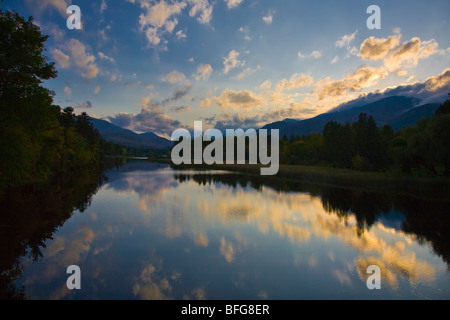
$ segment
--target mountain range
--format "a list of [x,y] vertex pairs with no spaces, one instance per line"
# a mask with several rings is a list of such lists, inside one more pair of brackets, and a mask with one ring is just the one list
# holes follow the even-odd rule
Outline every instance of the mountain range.
[[91,118],[91,122],[95,128],[99,131],[100,135],[107,141],[123,145],[127,147],[139,148],[152,149],[168,149],[172,147],[173,143],[169,140],[159,136],[151,132],[139,134],[127,129],[122,128],[102,119]]
[[372,116],[378,125],[383,125],[388,124],[392,126],[395,132],[407,126],[412,126],[422,119],[433,116],[440,103],[419,104],[421,100],[412,97],[400,96],[392,96],[387,98],[384,98],[372,103],[357,105],[347,109],[338,108],[312,118],[303,120],[288,119],[268,124],[262,128],[267,130],[276,129],[280,129],[280,137],[286,134],[289,138],[292,135],[307,135],[313,133],[321,133],[326,123],[330,121],[335,121],[342,124],[356,122],[361,113],[365,113]]
[[[300,120],[296,119],[287,119],[265,125],[262,129],[280,129],[280,137],[286,134],[289,138],[292,135],[308,135],[312,133],[321,133],[326,123],[330,121],[335,121],[342,124],[349,122],[350,123],[357,121],[360,114],[365,113],[372,116],[378,125],[390,124],[395,132],[407,126],[412,126],[422,119],[433,116],[436,110],[439,106],[439,103],[433,103],[421,104],[421,100],[413,97],[401,96],[393,96],[370,103],[366,103],[362,102],[347,108],[338,107],[328,112],[309,119]],[[157,135],[151,132],[139,134],[127,129],[122,128],[102,119],[91,118],[93,126],[97,129],[105,140],[129,147],[155,149],[163,150],[172,148],[173,142]]]

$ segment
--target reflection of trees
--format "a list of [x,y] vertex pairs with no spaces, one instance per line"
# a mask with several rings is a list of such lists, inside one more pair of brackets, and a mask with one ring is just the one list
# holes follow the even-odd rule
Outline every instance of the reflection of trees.
[[32,185],[6,190],[0,198],[0,243],[2,243],[2,253],[0,257],[0,299],[25,299],[24,288],[15,288],[14,283],[20,276],[23,268],[20,260],[24,257],[29,257],[36,260],[42,257],[41,248],[45,248],[45,242],[50,239],[57,228],[63,225],[67,219],[71,217],[74,210],[84,211],[90,205],[92,197],[97,191],[104,179],[101,171],[86,170],[61,176],[48,183],[40,185]]
[[353,215],[357,222],[357,231],[359,235],[372,227],[381,214],[387,214],[392,211],[399,212],[405,216],[402,226],[403,232],[415,235],[421,242],[429,241],[436,254],[441,257],[450,266],[450,216],[448,212],[449,200],[419,199],[412,197],[380,193],[373,193],[365,191],[310,185],[297,181],[291,181],[278,178],[272,178],[249,175],[238,173],[226,173],[214,174],[206,171],[202,173],[176,173],[174,178],[180,182],[194,181],[201,185],[219,183],[234,188],[239,187],[259,190],[263,187],[268,187],[280,192],[306,192],[321,199],[324,209],[328,212],[337,215],[344,220]]

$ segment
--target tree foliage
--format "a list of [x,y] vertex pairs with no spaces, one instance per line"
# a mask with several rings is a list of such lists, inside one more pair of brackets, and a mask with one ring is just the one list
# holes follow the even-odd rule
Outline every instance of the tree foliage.
[[99,160],[102,142],[99,134],[91,125],[87,114],[75,115],[72,108],[62,109],[53,104],[54,93],[43,86],[43,81],[56,78],[57,72],[53,64],[45,54],[45,46],[48,36],[41,34],[40,28],[34,24],[32,17],[25,19],[15,12],[0,10],[0,79],[0,187],[15,184],[19,184],[47,178],[53,174],[89,164],[94,164]]
[[287,164],[320,165],[329,165],[334,167],[373,171],[386,170],[398,167],[405,172],[414,173],[450,176],[450,100],[447,100],[438,108],[434,117],[423,119],[413,127],[407,127],[395,133],[390,125],[378,126],[373,118],[369,115],[362,113],[356,122],[343,124],[333,121],[326,123],[321,134],[313,134],[301,137],[293,137],[289,139],[285,136],[280,140],[281,162]]

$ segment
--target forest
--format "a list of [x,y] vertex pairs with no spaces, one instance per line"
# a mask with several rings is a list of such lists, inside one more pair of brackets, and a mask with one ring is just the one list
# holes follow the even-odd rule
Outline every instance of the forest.
[[439,175],[450,176],[450,100],[447,100],[437,109],[433,117],[420,120],[414,127],[407,127],[395,133],[390,125],[378,126],[374,119],[369,115],[361,113],[357,122],[342,124],[332,121],[326,124],[321,134],[312,134],[305,136],[283,136],[280,142],[280,162],[285,164],[318,165],[367,171],[384,171],[396,169],[408,174],[419,173],[427,175]]
[[45,54],[45,46],[48,36],[41,34],[40,28],[34,23],[32,17],[26,19],[15,12],[0,11],[0,80],[0,192],[6,187],[46,180],[59,173],[65,173],[88,166],[99,166],[105,153],[116,151],[117,146],[103,140],[97,130],[94,129],[87,114],[83,112],[77,116],[72,107],[63,108],[53,104],[54,93],[43,86],[43,81],[58,77],[56,67]]

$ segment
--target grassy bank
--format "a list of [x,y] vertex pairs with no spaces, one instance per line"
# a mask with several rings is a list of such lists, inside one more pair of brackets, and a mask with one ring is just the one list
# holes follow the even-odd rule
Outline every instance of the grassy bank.
[[[441,198],[450,199],[450,179],[442,177],[418,177],[397,172],[367,172],[327,167],[292,165],[280,165],[279,170],[276,176],[265,176],[264,179],[282,179],[311,184],[351,189],[391,193],[428,198]],[[223,170],[244,173],[250,175],[260,176],[260,165],[181,165],[173,167],[179,170]],[[166,158],[164,159],[150,159],[148,161],[172,164],[170,159]]]

